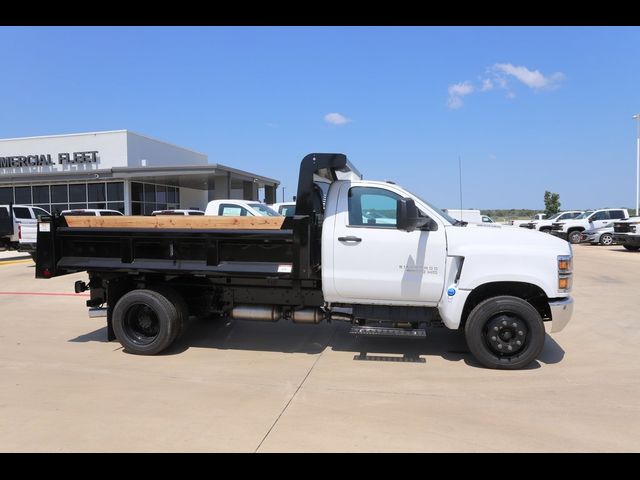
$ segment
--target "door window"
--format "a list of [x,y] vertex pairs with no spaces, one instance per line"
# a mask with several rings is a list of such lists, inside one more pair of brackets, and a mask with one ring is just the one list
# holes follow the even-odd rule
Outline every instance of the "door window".
[[372,187],[354,187],[350,189],[348,198],[349,218],[349,226],[363,226],[381,228],[396,228],[397,203],[402,197],[392,192],[384,189]]
[[609,212],[607,211],[600,211],[591,216],[590,221],[590,222],[609,219]]
[[219,207],[218,215],[223,216],[250,216],[248,210],[243,207],[231,204],[221,204]]
[[29,209],[25,207],[14,207],[13,209],[14,215],[16,218],[23,219],[28,219],[32,218]]
[[613,219],[624,219],[625,217],[624,212],[621,210],[613,210],[609,212],[610,214],[610,218]]

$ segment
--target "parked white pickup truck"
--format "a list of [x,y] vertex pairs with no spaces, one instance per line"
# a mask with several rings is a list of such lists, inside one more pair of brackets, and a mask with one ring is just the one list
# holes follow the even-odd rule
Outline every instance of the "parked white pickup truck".
[[547,234],[551,232],[553,223],[568,220],[573,219],[584,213],[583,211],[566,211],[564,212],[559,212],[546,219],[534,220],[526,222],[519,224],[519,227],[537,230]]
[[205,212],[205,215],[210,216],[279,216],[281,215],[266,204],[254,201],[231,199],[222,199],[208,202]]
[[566,240],[573,244],[581,243],[581,235],[584,230],[601,228],[613,224],[615,220],[629,219],[629,215],[627,209],[601,209],[593,211],[587,211],[573,219],[564,221],[555,221],[552,225],[551,234]]
[[39,217],[45,215],[49,216],[49,213],[39,207],[24,205],[0,205],[0,250],[13,250],[30,253],[33,258],[37,240],[36,236],[37,232],[37,222]]
[[[351,324],[351,334],[370,337],[425,338],[427,327],[443,327],[464,332],[468,347],[480,364],[491,368],[514,369],[526,367],[541,353],[545,340],[545,321],[553,333],[564,329],[572,314],[572,246],[565,241],[533,231],[494,224],[476,225],[460,222],[397,184],[364,180],[343,154],[313,153],[301,161],[295,217],[233,217],[233,222],[209,216],[187,217],[164,228],[160,217],[154,226],[145,221],[136,226],[134,217],[115,217],[92,223],[89,217],[76,224],[73,217],[53,218],[50,225],[40,224],[36,277],[47,278],[87,270],[90,282],[76,281],[75,291],[91,290],[90,316],[106,316],[108,339],[117,338],[127,352],[144,355],[158,354],[175,341],[188,314],[217,313],[233,321],[245,320],[274,322],[282,319],[305,325],[337,320]],[[322,188],[315,185],[321,178],[329,187],[325,202]]]

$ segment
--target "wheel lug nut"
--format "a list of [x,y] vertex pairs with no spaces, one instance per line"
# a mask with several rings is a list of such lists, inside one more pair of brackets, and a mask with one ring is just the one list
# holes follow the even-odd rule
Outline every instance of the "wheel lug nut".
[[517,323],[513,322],[515,323],[512,323],[512,327],[517,328],[518,327]]
[[511,345],[510,345],[507,347],[510,352],[512,349],[513,349]]
[[502,323],[502,325],[506,326],[507,325],[507,321],[503,320]]
[[502,344],[498,344],[497,347],[497,348],[502,349],[503,345]]
[[497,327],[496,325],[494,328],[495,331],[498,331],[499,329],[498,325]]
[[497,339],[497,337],[496,336],[492,336],[491,339],[492,341],[496,341]]
[[517,340],[516,343],[517,345],[521,345],[522,344],[520,340]]
[[518,331],[518,335],[521,336],[523,335],[523,331]]

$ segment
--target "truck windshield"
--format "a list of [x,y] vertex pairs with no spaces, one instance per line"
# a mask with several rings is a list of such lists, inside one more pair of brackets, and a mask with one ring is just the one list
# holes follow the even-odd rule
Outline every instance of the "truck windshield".
[[581,214],[576,217],[573,218],[575,219],[583,219],[591,215],[594,211],[585,211],[585,212]]
[[280,214],[266,205],[258,203],[252,204],[254,203],[250,204],[249,204],[252,208],[258,212],[261,216],[281,216]]
[[559,212],[555,214],[548,218],[547,220],[554,220],[558,218],[562,213],[563,212]]
[[405,189],[409,193],[413,196],[417,198],[422,202],[428,206],[433,210],[439,215],[451,224],[454,225],[465,225],[468,223],[456,219],[452,217],[437,207],[428,202],[419,196]]

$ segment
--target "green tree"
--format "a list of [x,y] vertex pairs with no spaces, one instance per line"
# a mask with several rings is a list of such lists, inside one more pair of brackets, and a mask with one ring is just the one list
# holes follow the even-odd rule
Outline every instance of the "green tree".
[[560,205],[561,205],[559,200],[560,196],[558,193],[554,193],[549,191],[545,191],[544,195],[545,213],[548,219],[552,215],[560,211]]

